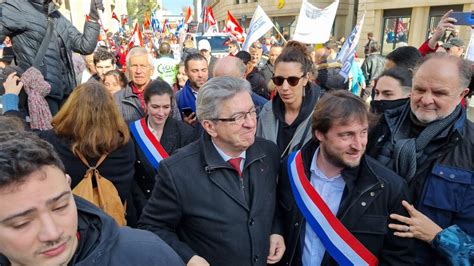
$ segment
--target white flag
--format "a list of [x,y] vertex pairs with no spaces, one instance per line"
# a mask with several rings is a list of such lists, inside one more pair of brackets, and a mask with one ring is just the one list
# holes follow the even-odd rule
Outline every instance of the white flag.
[[364,22],[365,14],[365,10],[363,14],[351,33],[346,40],[336,58],[342,65],[341,71],[338,73],[342,76],[347,80],[352,64],[354,56],[355,51],[359,41],[362,26]]
[[250,24],[246,39],[243,45],[243,50],[248,51],[248,49],[252,43],[256,41],[272,28],[274,27],[274,25],[270,19],[266,14],[263,9],[259,6],[257,6],[257,8],[254,13],[251,21]]
[[335,18],[339,2],[338,0],[337,0],[330,5],[323,9],[316,7],[309,3],[305,0],[303,0],[298,19],[293,39],[300,42],[309,44],[324,43],[329,40],[332,28]]

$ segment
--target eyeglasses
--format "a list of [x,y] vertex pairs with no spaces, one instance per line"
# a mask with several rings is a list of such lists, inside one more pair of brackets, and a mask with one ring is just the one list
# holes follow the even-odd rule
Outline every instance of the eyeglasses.
[[257,115],[257,112],[255,108],[253,106],[252,109],[250,111],[246,112],[240,112],[235,114],[231,117],[227,118],[215,118],[210,120],[226,122],[231,122],[237,125],[242,125],[249,116],[252,119],[256,119]]
[[288,84],[291,86],[296,86],[299,82],[301,78],[305,77],[306,74],[304,74],[300,77],[292,76],[286,78],[281,76],[275,76],[271,78],[273,82],[276,86],[280,86],[283,85],[284,81],[287,80]]
[[262,49],[262,46],[259,44],[253,44],[252,43],[251,48],[258,49]]

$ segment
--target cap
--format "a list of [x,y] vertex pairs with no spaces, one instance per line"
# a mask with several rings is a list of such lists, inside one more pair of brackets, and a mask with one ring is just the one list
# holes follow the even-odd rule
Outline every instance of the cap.
[[458,38],[454,37],[456,38],[452,38],[447,42],[443,43],[441,46],[444,48],[450,48],[454,46],[459,47],[463,47],[464,45],[464,41],[462,39]]
[[198,42],[198,49],[199,51],[204,50],[211,51],[211,47],[209,41],[205,39],[203,39]]

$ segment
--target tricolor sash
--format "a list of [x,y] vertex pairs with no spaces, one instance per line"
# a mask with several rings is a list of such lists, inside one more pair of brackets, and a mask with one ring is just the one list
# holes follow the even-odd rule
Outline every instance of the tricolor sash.
[[325,202],[311,184],[305,173],[301,154],[301,150],[291,153],[288,162],[288,171],[290,182],[295,200],[300,210],[308,223],[317,235],[332,258],[336,260],[339,265],[377,265],[378,261],[376,257],[354,237],[331,211]]
[[147,158],[151,163],[155,170],[157,170],[159,165],[160,161],[168,157],[169,156],[160,143],[150,130],[147,125],[146,118],[141,119],[136,121],[130,124],[130,130],[134,137],[136,141]]

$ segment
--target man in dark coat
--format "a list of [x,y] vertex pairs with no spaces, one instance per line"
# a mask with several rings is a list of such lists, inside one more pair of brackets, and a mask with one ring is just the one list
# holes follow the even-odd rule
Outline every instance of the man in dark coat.
[[[380,122],[371,132],[367,152],[380,162],[395,171],[407,181],[414,207],[443,229],[455,224],[470,236],[474,235],[474,124],[467,119],[466,111],[459,103],[469,91],[468,86],[471,79],[471,62],[448,54],[434,53],[426,57],[415,70],[410,98],[401,106],[385,111]],[[443,255],[432,248],[431,244],[423,241],[415,241],[416,254],[415,265],[449,265],[448,261]],[[414,224],[414,217],[408,218],[394,228],[401,231],[405,237],[416,237],[410,229]]]
[[52,22],[54,30],[44,56],[36,67],[41,71],[46,80],[51,86],[51,92],[46,98],[53,116],[76,85],[76,81],[72,58],[72,51],[82,54],[91,54],[96,46],[100,26],[98,22],[99,17],[97,8],[103,9],[102,0],[92,0],[91,5],[90,20],[85,23],[82,35],[58,10],[61,2],[49,0],[8,0],[0,4],[0,43],[8,36],[11,38],[17,64],[24,70],[33,65],[34,61],[48,28],[48,21]]
[[155,187],[139,221],[139,227],[156,233],[175,250],[188,265],[221,265],[232,266],[273,264],[280,260],[285,248],[282,237],[279,233],[279,222],[273,219],[276,202],[276,189],[279,158],[276,145],[266,140],[255,138],[256,122],[256,111],[250,95],[251,91],[249,83],[245,80],[231,77],[217,77],[210,80],[200,89],[197,101],[197,116],[205,131],[204,135],[197,141],[183,148],[170,157],[160,162]]
[[[402,178],[370,157],[364,154],[367,141],[368,124],[371,119],[363,100],[347,91],[335,91],[326,93],[317,104],[313,113],[312,122],[313,140],[309,142],[300,150],[283,160],[278,188],[279,207],[278,212],[284,220],[284,233],[287,250],[280,264],[285,265],[335,265],[342,263],[330,242],[346,256],[350,256],[345,248],[338,245],[341,241],[329,235],[330,229],[324,225],[331,221],[318,219],[317,212],[300,211],[313,205],[302,199],[311,195],[308,190],[302,191],[289,184],[297,184],[294,178],[299,177],[306,181],[313,192],[319,195],[331,212],[354,237],[379,261],[379,265],[409,265],[414,256],[410,251],[411,240],[394,236],[392,231],[388,227],[390,213],[406,214],[401,204],[402,200],[407,198],[408,193],[406,184]],[[294,168],[305,169],[299,175],[294,172]],[[299,155],[302,160],[292,160]],[[356,265],[362,265],[356,261],[351,261]],[[326,237],[335,240],[325,241]]]
[[81,198],[73,196],[70,186],[70,177],[65,173],[63,164],[51,145],[29,132],[16,132],[12,131],[0,133],[0,265],[88,265],[185,265],[170,247],[155,235],[149,232],[125,227],[118,227],[114,220],[92,204]]

